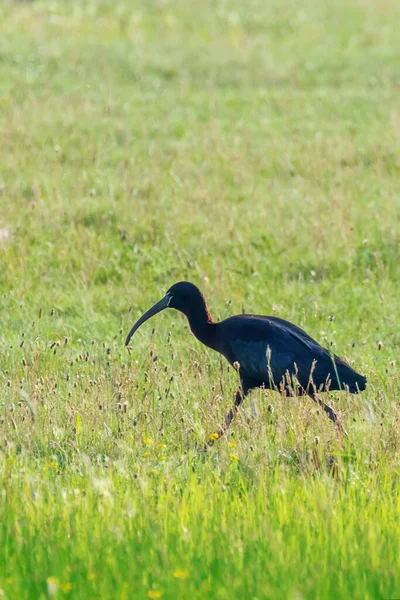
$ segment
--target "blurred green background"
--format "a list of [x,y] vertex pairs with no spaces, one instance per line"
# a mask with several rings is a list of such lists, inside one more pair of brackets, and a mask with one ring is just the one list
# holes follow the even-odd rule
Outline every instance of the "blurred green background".
[[[177,0],[68,2],[39,0],[29,3],[2,2],[0,6],[0,280],[2,294],[0,344],[0,462],[2,466],[0,587],[7,598],[254,598],[378,598],[399,596],[398,517],[399,376],[396,361],[399,347],[400,203],[400,72],[399,3],[392,0],[306,1],[217,0],[198,3]],[[243,409],[228,438],[217,443],[209,457],[200,459],[196,450],[230,407],[237,377],[218,356],[201,346],[191,335],[182,316],[167,311],[136,334],[131,355],[123,347],[125,336],[136,318],[178,280],[189,279],[204,291],[215,320],[243,311],[278,315],[298,324],[368,377],[368,390],[360,397],[331,396],[351,436],[345,441],[311,402],[256,392]]]

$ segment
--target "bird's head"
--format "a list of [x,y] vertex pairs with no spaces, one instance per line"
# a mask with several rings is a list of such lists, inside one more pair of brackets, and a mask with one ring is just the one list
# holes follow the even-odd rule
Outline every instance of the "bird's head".
[[132,336],[141,325],[150,318],[159,312],[167,308],[173,308],[182,312],[188,314],[191,309],[195,307],[200,303],[205,306],[204,298],[201,292],[194,284],[187,282],[179,282],[170,287],[163,298],[147,311],[135,324],[130,331],[126,339],[125,345],[128,345]]

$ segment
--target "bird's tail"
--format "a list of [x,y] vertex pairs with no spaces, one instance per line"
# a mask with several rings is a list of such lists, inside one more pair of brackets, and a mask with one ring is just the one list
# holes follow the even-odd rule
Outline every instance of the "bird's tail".
[[338,381],[338,387],[344,389],[348,389],[349,392],[353,393],[357,393],[365,390],[367,381],[366,377],[358,373],[351,367],[341,359],[335,355],[332,359],[334,365],[336,377]]

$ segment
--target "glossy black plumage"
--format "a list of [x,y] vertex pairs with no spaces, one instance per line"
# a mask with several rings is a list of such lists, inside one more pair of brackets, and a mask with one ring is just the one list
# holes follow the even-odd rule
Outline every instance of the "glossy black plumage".
[[280,318],[255,315],[239,315],[231,317],[219,323],[214,323],[208,311],[204,297],[197,287],[187,282],[180,282],[170,288],[164,298],[143,315],[132,328],[126,340],[127,346],[133,334],[142,323],[158,312],[166,308],[174,308],[182,312],[187,316],[192,332],[202,343],[219,352],[239,371],[241,386],[236,398],[234,407],[227,417],[222,433],[230,423],[244,396],[253,388],[262,387],[283,391],[289,394],[307,394],[321,404],[331,420],[336,421],[337,417],[332,408],[320,401],[318,392],[347,389],[350,393],[357,393],[365,389],[366,381],[365,377],[359,374],[344,361],[331,353],[298,327]]
[[227,319],[218,324],[218,336],[221,342],[222,352],[232,364],[237,361],[240,365],[239,371],[245,388],[262,387],[279,388],[280,383],[287,378],[287,373],[295,377],[302,389],[313,395],[316,391],[338,390],[347,388],[352,394],[365,389],[366,379],[355,371],[344,361],[321,346],[305,332],[296,326],[280,318],[255,315],[239,315]]

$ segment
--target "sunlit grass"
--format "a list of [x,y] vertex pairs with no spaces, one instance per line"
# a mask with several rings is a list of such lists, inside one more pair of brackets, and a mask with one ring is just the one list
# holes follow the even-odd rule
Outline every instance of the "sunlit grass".
[[[0,249],[1,261],[0,410],[0,588],[2,597],[91,599],[176,598],[259,599],[388,598],[400,596],[398,463],[400,446],[398,286],[400,273],[399,42],[399,6],[394,2],[259,1],[177,2],[37,2],[3,3],[0,8]],[[256,391],[248,398],[228,432],[204,455],[198,451],[219,427],[233,401],[238,376],[223,359],[194,340],[181,314],[166,311],[141,328],[128,351],[123,342],[133,322],[177,280],[193,280],[204,292],[215,320],[243,311],[278,315],[297,324],[368,376],[368,390],[360,396],[333,394],[329,397],[350,435],[345,440],[312,401]]]

